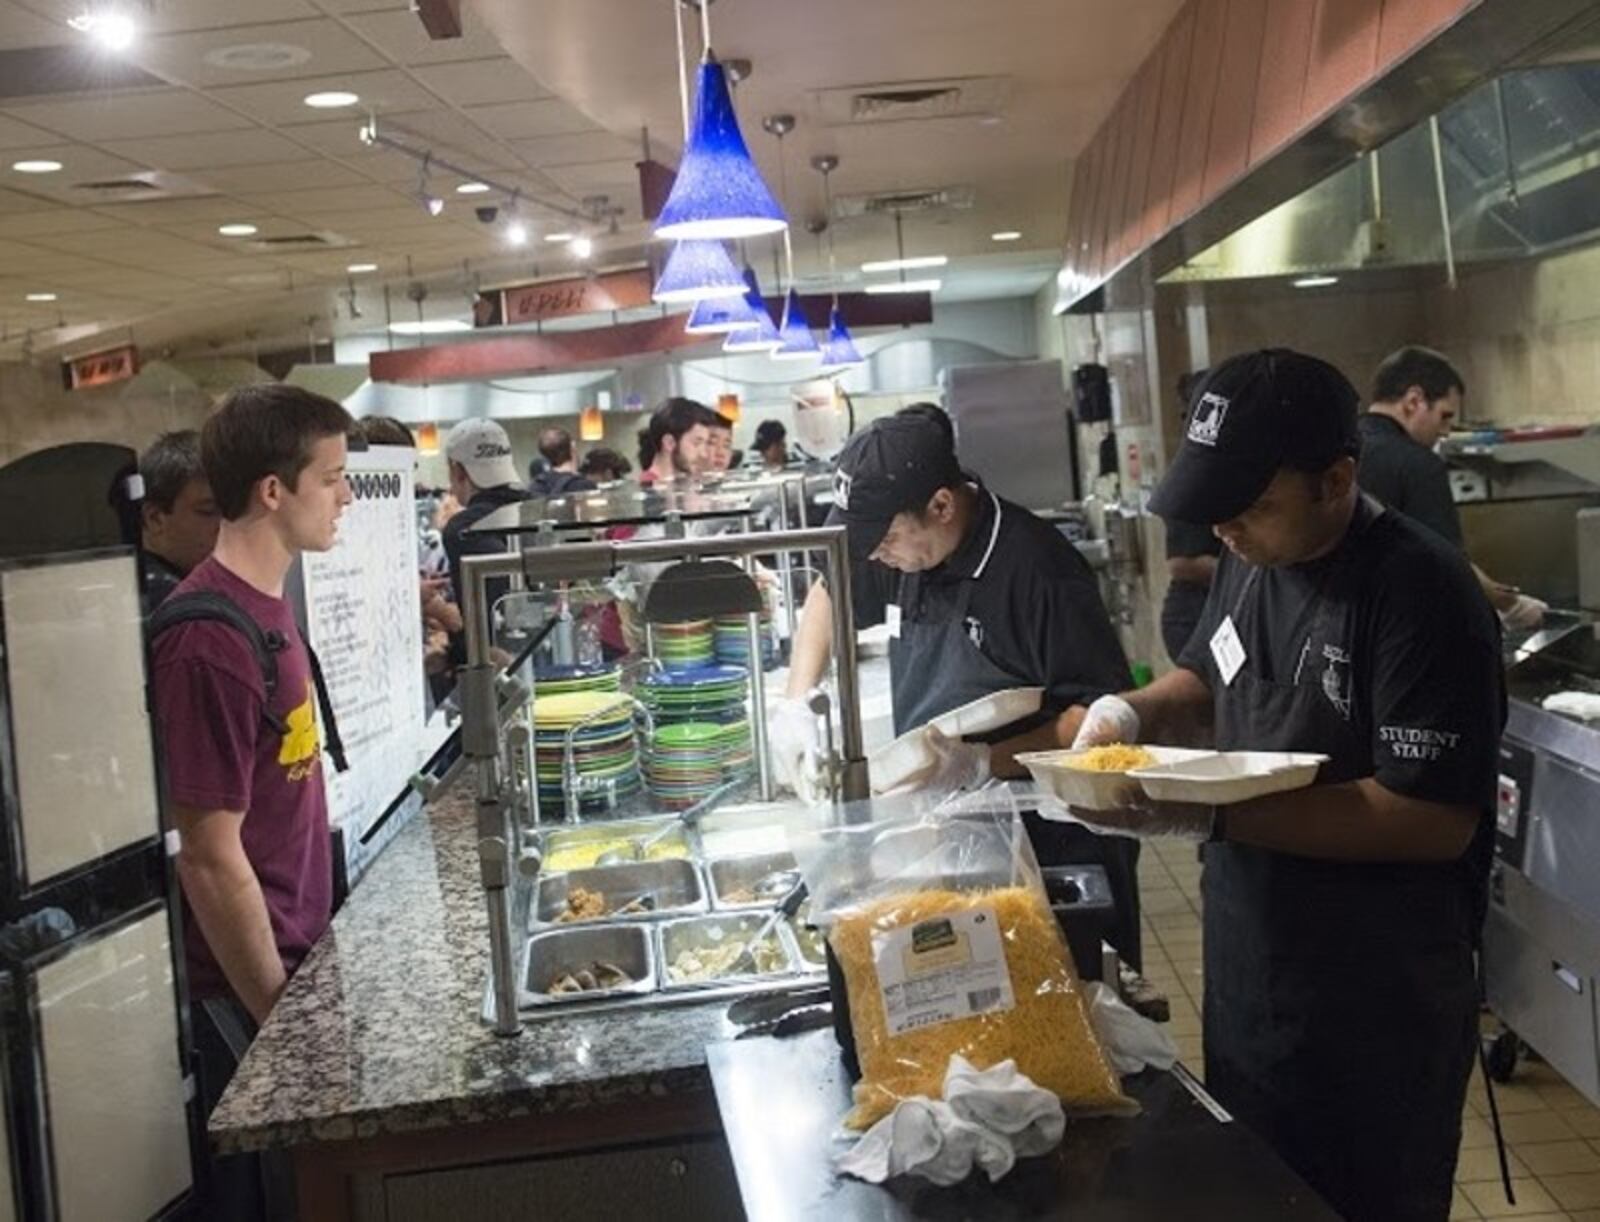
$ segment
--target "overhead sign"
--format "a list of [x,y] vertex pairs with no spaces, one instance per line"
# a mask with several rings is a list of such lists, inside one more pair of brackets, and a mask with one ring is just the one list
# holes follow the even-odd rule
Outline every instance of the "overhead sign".
[[524,324],[588,314],[609,312],[651,304],[652,281],[648,269],[642,268],[589,277],[576,277],[502,288],[480,295],[474,310],[474,323],[479,327]]
[[132,343],[116,348],[63,361],[63,380],[68,391],[111,384],[133,378],[139,371],[138,349]]

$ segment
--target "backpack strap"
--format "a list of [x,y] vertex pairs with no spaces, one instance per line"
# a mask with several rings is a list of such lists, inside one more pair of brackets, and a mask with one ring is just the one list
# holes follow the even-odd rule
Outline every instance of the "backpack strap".
[[[216,591],[189,591],[169,597],[156,608],[147,625],[148,637],[152,643],[164,632],[180,624],[207,621],[227,624],[244,637],[255,655],[261,673],[266,696],[262,710],[263,720],[278,734],[288,734],[288,725],[270,709],[278,684],[277,654],[289,646],[287,639],[275,630],[264,630],[258,622],[228,597]],[[323,723],[326,747],[338,771],[348,771],[348,765],[319,661],[307,643],[306,648]]]

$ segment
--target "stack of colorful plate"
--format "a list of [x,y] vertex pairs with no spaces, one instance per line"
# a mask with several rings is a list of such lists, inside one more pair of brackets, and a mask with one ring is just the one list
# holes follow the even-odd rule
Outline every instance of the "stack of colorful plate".
[[713,664],[686,671],[659,671],[639,683],[639,699],[652,711],[656,726],[656,736],[647,770],[650,788],[666,805],[689,806],[727,781],[748,772],[754,761],[752,740],[746,707],[748,672],[743,666]]
[[[550,817],[565,811],[605,809],[641,788],[638,747],[633,724],[633,706],[628,698],[612,691],[580,690],[546,696],[544,682],[540,679],[533,707],[535,731],[535,768],[541,812]],[[570,735],[577,782],[576,791],[569,794],[565,765]]]
[[685,622],[657,624],[653,626],[654,648],[655,656],[668,671],[681,671],[703,666],[713,661],[713,622],[708,619]]
[[577,692],[616,692],[620,690],[621,668],[609,662],[583,665],[566,665],[546,664],[538,666],[535,671],[536,697],[540,699],[552,696]]
[[[742,666],[749,665],[750,645],[747,618],[740,616],[717,618],[714,624],[714,649],[716,660],[721,663]],[[763,671],[773,669],[778,663],[777,645],[769,614],[762,612],[759,633],[761,645]]]

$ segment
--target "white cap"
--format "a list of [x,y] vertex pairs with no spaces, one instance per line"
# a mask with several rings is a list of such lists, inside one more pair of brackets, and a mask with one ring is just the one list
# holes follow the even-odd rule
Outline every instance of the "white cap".
[[475,486],[486,489],[519,483],[521,478],[514,461],[512,448],[507,434],[501,425],[489,419],[467,419],[454,425],[446,436],[445,451],[448,459],[462,466]]

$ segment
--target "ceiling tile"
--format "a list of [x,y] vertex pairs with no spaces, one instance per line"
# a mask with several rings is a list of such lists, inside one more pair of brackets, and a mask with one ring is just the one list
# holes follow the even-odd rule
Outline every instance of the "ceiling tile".
[[0,0],[0,49],[18,49],[60,45],[69,41],[71,33],[63,24],[48,20],[5,0]]
[[284,134],[305,149],[347,160],[369,154],[371,149],[360,141],[359,132],[366,118],[362,115],[352,112],[345,117],[295,125],[292,129],[285,129]]
[[348,22],[360,35],[375,45],[394,61],[403,65],[410,65],[496,57],[504,54],[504,50],[490,32],[463,6],[464,34],[458,39],[433,40],[429,38],[418,16],[406,6],[397,6],[386,11],[348,17]]
[[[485,171],[513,163],[513,155],[503,144],[466,121],[456,112],[439,109],[403,113],[392,116],[388,125],[390,131],[408,144],[432,149],[436,156],[466,163],[466,168]],[[380,119],[379,131],[384,131],[384,122]]]
[[207,135],[171,136],[121,142],[118,151],[156,167],[174,170],[194,170],[292,160],[303,155],[303,150],[281,136],[260,129]]
[[[163,32],[233,27],[262,22],[287,21],[315,16],[315,11],[306,0],[163,0],[141,16],[143,26],[153,32]],[[83,0],[30,0],[29,6],[62,23],[84,9]]]
[[466,112],[471,119],[493,133],[505,139],[532,138],[602,130],[564,101],[551,98],[533,102],[521,101],[471,107]]
[[193,176],[216,190],[228,192],[248,192],[279,189],[288,184],[310,188],[339,186],[364,182],[363,177],[355,171],[333,161],[320,159],[241,166],[223,169],[195,171]]
[[187,90],[163,89],[100,95],[9,107],[9,115],[76,140],[103,142],[137,138],[157,131],[168,137],[192,133],[229,131],[249,126],[251,122]]
[[535,100],[551,96],[527,70],[508,56],[489,60],[476,60],[417,66],[413,72],[427,87],[456,106],[471,106]]
[[[53,134],[4,115],[0,113],[0,150],[22,149],[49,144],[58,139]],[[18,157],[8,154],[5,160],[7,166]]]
[[253,202],[270,211],[286,216],[300,216],[393,208],[404,203],[402,197],[390,188],[377,185],[363,185],[326,189],[273,192],[252,196]]
[[605,132],[595,132],[548,136],[535,139],[521,139],[513,142],[515,148],[533,165],[542,169],[548,168],[626,161],[630,166],[641,157],[640,149],[632,142]]
[[[132,56],[141,66],[168,78],[203,87],[256,83],[377,69],[387,65],[383,56],[335,21],[324,19],[264,25],[248,25],[148,38]],[[206,57],[232,48],[281,47],[299,52],[294,61],[260,69],[249,69],[209,62]]]
[[346,90],[360,95],[361,105],[331,113],[344,118],[350,131],[357,131],[370,113],[384,115],[401,111],[423,109],[438,105],[435,97],[397,69],[261,84],[233,86],[211,90],[211,95],[224,104],[238,108],[259,121],[278,126],[295,125],[322,126],[329,121],[331,112],[312,109],[303,103],[307,93],[328,90]]
[[[67,198],[74,195],[76,184],[119,178],[133,174],[145,168],[138,163],[108,154],[86,145],[59,143],[9,151],[5,155],[4,168],[0,170],[0,179],[10,186],[36,195],[53,198]],[[57,160],[65,167],[61,173],[48,175],[26,175],[9,170],[10,163],[24,158]]]
[[636,203],[639,191],[637,170],[633,159],[557,167],[549,170],[549,175],[568,191],[580,196],[600,191],[608,193],[619,202],[630,204]]
[[7,215],[3,232],[8,239],[31,239],[35,237],[64,234],[83,233],[119,227],[121,222],[85,209],[66,209],[57,207],[46,211]]
[[242,213],[255,211],[251,205],[226,197],[207,197],[192,199],[162,200],[103,206],[96,210],[126,223],[149,227],[204,224],[213,230],[216,225],[238,217]]
[[43,204],[47,202],[30,193],[0,189],[0,214],[27,213],[35,211]]

